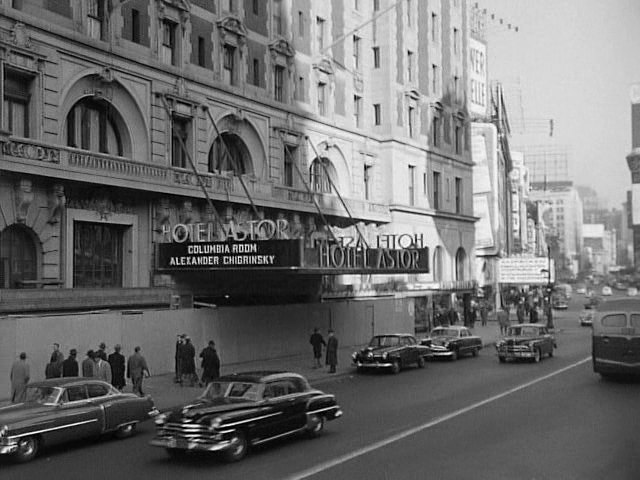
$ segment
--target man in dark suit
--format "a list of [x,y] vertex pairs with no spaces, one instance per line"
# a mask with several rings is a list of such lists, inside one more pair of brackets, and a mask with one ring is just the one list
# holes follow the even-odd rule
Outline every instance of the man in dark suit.
[[63,361],[62,366],[62,377],[75,377],[79,375],[79,367],[78,363],[76,359],[77,353],[76,349],[71,349],[69,353],[69,357]]
[[125,358],[120,352],[122,347],[118,344],[114,346],[114,352],[108,356],[108,362],[111,367],[112,377],[111,384],[116,388],[121,391],[126,384],[125,377]]
[[206,348],[204,348],[200,354],[202,360],[201,365],[203,369],[201,380],[206,385],[220,376],[220,360],[217,352],[215,348],[215,344],[213,340],[211,340]]

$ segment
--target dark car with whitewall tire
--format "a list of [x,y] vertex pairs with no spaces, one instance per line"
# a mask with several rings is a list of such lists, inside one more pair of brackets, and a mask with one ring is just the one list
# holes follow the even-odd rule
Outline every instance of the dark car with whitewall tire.
[[425,365],[425,360],[430,351],[428,347],[420,344],[413,335],[407,334],[398,333],[394,334],[389,334],[375,335],[366,347],[352,354],[352,362],[358,371],[386,369],[395,374],[399,373],[402,368],[413,365],[423,369]]
[[110,433],[121,439],[134,434],[138,423],[153,417],[159,413],[150,397],[143,397],[130,393],[122,393],[106,382],[90,378],[66,377],[33,382],[27,385],[25,401],[20,403],[0,408],[0,453],[9,455],[19,462],[25,462],[34,458],[43,447]]
[[546,325],[535,323],[522,323],[524,324],[513,325],[509,327],[505,336],[496,343],[496,349],[498,358],[501,364],[509,360],[529,360],[537,363],[546,355],[553,357],[555,348],[557,348],[556,338],[551,334]]
[[343,413],[334,396],[311,387],[305,377],[295,373],[276,371],[253,371],[226,375],[217,379],[208,385],[202,395],[189,404],[158,415],[155,420],[156,434],[149,444],[165,449],[172,458],[184,457],[191,452],[216,452],[221,454],[225,460],[231,462],[241,460],[247,454],[250,447],[263,444],[274,440],[303,434],[312,437],[322,433],[326,422],[340,418]]
[[433,329],[428,337],[420,341],[421,345],[429,347],[429,358],[446,358],[454,361],[461,356],[466,355],[477,356],[482,347],[482,340],[480,336],[475,335],[465,326],[449,326],[437,327]]

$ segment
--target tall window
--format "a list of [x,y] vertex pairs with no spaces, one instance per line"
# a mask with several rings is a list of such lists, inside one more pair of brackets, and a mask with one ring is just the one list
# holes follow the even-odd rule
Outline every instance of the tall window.
[[136,9],[131,9],[131,41],[135,43],[141,43],[141,32],[140,15],[140,11]]
[[317,46],[319,53],[324,47],[325,40],[324,38],[325,20],[320,17],[316,17],[316,24]]
[[330,161],[326,158],[315,158],[310,167],[310,184],[313,191],[320,193],[331,193],[331,181],[336,178],[335,171]]
[[456,253],[455,262],[455,271],[456,281],[465,281],[466,261],[466,253],[463,248],[459,248]]
[[372,170],[372,166],[365,164],[364,167],[363,177],[364,187],[364,196],[365,200],[371,200],[371,183],[372,179],[371,176]]
[[5,68],[4,79],[3,120],[4,127],[13,135],[21,137],[30,137],[30,115],[29,115],[31,99],[31,94],[33,81],[31,77],[19,74],[11,71]]
[[453,97],[456,102],[459,100],[459,86],[460,80],[458,76],[454,76],[453,79]]
[[252,0],[252,11],[254,15],[258,15],[259,13],[259,4],[260,0]]
[[253,59],[252,66],[252,81],[253,85],[258,86],[260,85],[260,64],[258,59]]
[[410,51],[407,51],[407,81],[409,82],[413,82],[413,81],[414,73],[413,75],[414,67],[414,52]]
[[297,100],[301,101],[305,101],[305,80],[304,76],[298,76],[295,94]]
[[197,43],[197,57],[198,65],[202,67],[205,67],[205,41],[204,37],[200,36],[198,36]]
[[437,65],[433,64],[432,65],[432,83],[431,87],[432,89],[432,93],[437,95],[438,91],[438,84],[439,84],[438,80],[439,70]]
[[187,168],[188,164],[188,152],[190,148],[190,143],[189,141],[191,125],[191,119],[185,117],[174,115],[172,119],[172,150],[171,165],[180,168]]
[[459,38],[459,29],[454,27],[453,30],[453,46],[454,54],[458,55],[460,46],[459,43],[460,39]]
[[37,267],[38,257],[35,242],[24,225],[14,224],[0,232],[0,288],[16,288],[21,286],[19,282],[26,280],[37,280]]
[[409,164],[408,169],[408,191],[409,199],[408,197],[410,207],[415,205],[415,166]]
[[354,111],[354,122],[356,127],[361,127],[362,107],[362,97],[358,96],[359,95],[354,95],[353,109]]
[[124,228],[120,226],[85,222],[74,222],[73,281],[73,287],[122,287],[123,271],[123,248]]
[[253,170],[250,154],[246,145],[238,135],[225,132],[215,139],[209,152],[208,161],[208,168],[210,172],[225,173],[231,173],[237,176],[247,174],[251,174]]
[[414,137],[416,125],[415,126],[416,118],[415,107],[409,105],[408,110],[408,134],[410,138]]
[[108,102],[102,100],[86,98],[75,104],[67,116],[66,123],[66,129],[67,145],[76,148],[113,155],[123,156],[123,145],[117,113]]
[[454,133],[455,153],[457,154],[461,154],[462,152],[462,133],[463,129],[461,125],[457,123],[454,128]]
[[432,13],[431,16],[431,37],[433,42],[437,42],[438,30],[438,17],[436,13]]
[[326,84],[319,81],[317,89],[319,91],[317,92],[318,98],[317,100],[318,104],[318,114],[322,115],[326,115]]
[[176,49],[176,36],[177,24],[168,20],[164,20],[162,24],[162,34],[161,57],[163,63],[171,65],[175,65],[177,60]]
[[298,35],[301,37],[305,36],[304,35],[304,16],[302,11],[298,11]]
[[288,145],[284,149],[284,163],[283,182],[285,186],[293,187],[294,183],[294,164],[297,158],[297,147]]
[[462,213],[462,197],[463,193],[462,186],[462,178],[456,176],[455,181],[455,213],[459,213],[458,214]]
[[380,0],[373,0],[373,10],[375,11],[379,11],[380,7]]
[[407,16],[407,24],[410,28],[412,25],[412,1],[410,0],[406,0]]
[[433,280],[438,282],[443,280],[443,248],[440,246],[436,246],[434,250],[433,259]]
[[102,0],[87,0],[87,34],[92,38],[98,40],[102,40],[103,38],[104,6]]
[[277,65],[274,68],[274,100],[282,102],[286,99],[284,97],[285,69],[283,66]]
[[439,113],[435,113],[433,117],[432,122],[432,126],[431,130],[432,134],[432,145],[435,147],[439,147],[440,141],[441,119]]
[[380,47],[376,46],[372,48],[373,54],[373,60],[374,68],[380,68]]
[[373,105],[374,115],[374,125],[381,125],[381,105],[379,104],[375,104]]
[[235,47],[231,45],[225,44],[223,48],[223,79],[226,84],[233,85],[235,82]]
[[273,30],[276,35],[283,35],[282,9],[282,0],[273,0]]
[[354,69],[359,70],[361,66],[360,63],[360,54],[361,42],[361,38],[357,36],[353,36],[353,61]]
[[433,172],[433,208],[439,211],[441,202],[441,174],[438,172]]

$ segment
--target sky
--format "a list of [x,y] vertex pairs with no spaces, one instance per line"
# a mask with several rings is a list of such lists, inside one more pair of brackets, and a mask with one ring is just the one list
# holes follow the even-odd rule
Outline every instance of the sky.
[[[625,158],[631,150],[631,112],[630,93],[631,85],[640,81],[640,0],[469,0],[487,11],[487,49],[489,78],[502,82],[514,121],[524,119],[514,129],[512,143],[525,143],[531,145],[550,145],[550,150],[567,151],[570,178],[575,184],[591,186],[613,208],[620,208],[631,185],[630,175]],[[553,135],[549,136],[548,119],[553,119]]]

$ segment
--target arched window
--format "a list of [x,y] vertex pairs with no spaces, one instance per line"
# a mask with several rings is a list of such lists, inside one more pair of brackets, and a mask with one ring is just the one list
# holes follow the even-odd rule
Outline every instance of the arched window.
[[336,183],[337,174],[334,167],[329,159],[324,157],[320,158],[315,157],[310,167],[310,186],[313,191],[320,193],[331,193],[331,182]]
[[[251,158],[248,148],[242,139],[237,134],[222,133],[214,142],[209,152],[208,161],[208,168],[209,172],[230,172],[234,175],[239,175],[252,174],[253,170]],[[225,152],[225,144],[227,152]],[[224,139],[224,146],[222,141]]]
[[455,262],[455,272],[456,276],[455,281],[465,281],[466,261],[466,253],[463,248],[459,248],[456,253]]
[[0,233],[0,288],[19,288],[22,280],[37,280],[37,250],[34,238],[30,233],[26,227],[16,224],[8,227]]
[[66,137],[68,146],[111,155],[124,156],[122,136],[118,124],[124,124],[119,114],[109,102],[96,98],[84,98],[75,104],[67,116],[66,123]]
[[439,282],[443,280],[443,255],[442,251],[443,251],[442,247],[438,246],[434,248],[433,261],[433,279],[435,282]]

